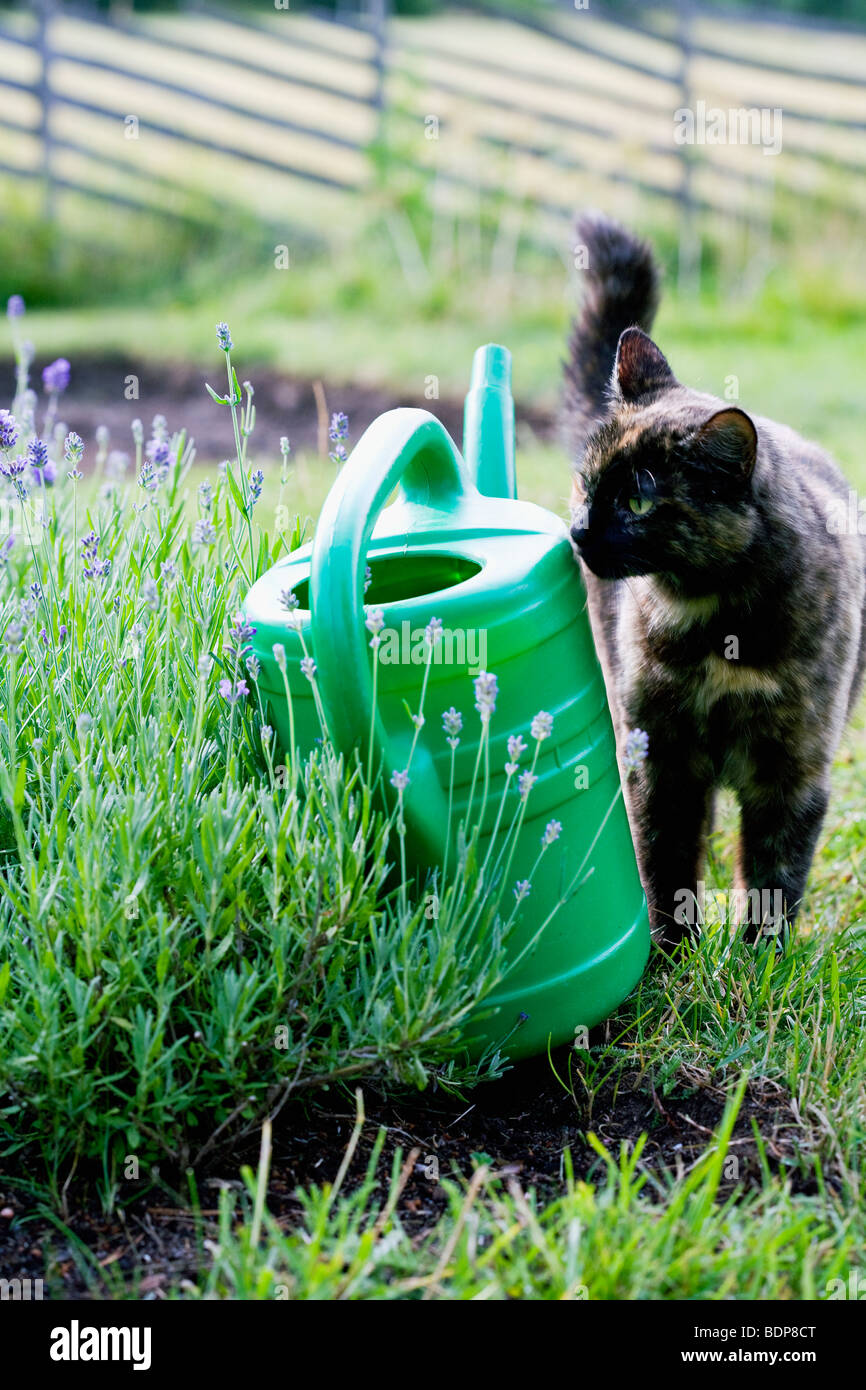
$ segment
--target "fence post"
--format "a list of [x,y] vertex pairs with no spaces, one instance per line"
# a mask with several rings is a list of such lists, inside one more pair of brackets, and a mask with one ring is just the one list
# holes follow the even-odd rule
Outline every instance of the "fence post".
[[[681,179],[679,195],[681,212],[678,263],[678,287],[681,292],[694,293],[700,287],[701,246],[693,188],[693,173],[696,156],[693,146],[685,140],[681,146]],[[680,70],[679,77],[681,109],[691,110],[693,97],[691,81],[693,6],[691,0],[681,0],[678,10],[678,37],[680,52]]]
[[41,166],[43,189],[43,204],[45,221],[53,224],[55,217],[55,188],[53,174],[53,135],[51,127],[51,107],[53,98],[50,85],[51,39],[50,28],[55,12],[54,0],[37,0],[37,19],[38,23],[36,45],[40,60],[40,75],[34,91],[40,105],[40,121],[38,129],[41,142]]
[[[386,156],[386,135],[385,124],[386,102],[387,52],[387,35],[389,0],[369,0],[370,25],[375,43],[373,62],[374,80],[373,106],[375,114],[376,126],[374,139],[379,165],[378,173],[384,177],[384,167]],[[374,164],[374,176],[377,171]]]

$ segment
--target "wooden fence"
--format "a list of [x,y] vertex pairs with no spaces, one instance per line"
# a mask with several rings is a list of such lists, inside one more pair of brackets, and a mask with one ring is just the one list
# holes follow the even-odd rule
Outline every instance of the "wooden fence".
[[[536,240],[563,245],[563,229],[575,206],[598,202],[629,214],[636,199],[648,199],[679,219],[686,260],[696,219],[703,214],[769,223],[780,198],[794,198],[830,215],[863,219],[866,201],[866,32],[719,17],[695,4],[648,12],[639,25],[611,20],[576,1],[518,17],[492,2],[415,20],[388,16],[385,0],[367,0],[367,10],[335,16],[279,9],[236,12],[193,4],[177,15],[108,14],[40,0],[36,11],[0,11],[0,194],[5,179],[36,180],[44,190],[47,216],[54,216],[58,198],[71,195],[203,222],[241,205],[267,222],[318,225],[348,218],[349,192],[383,195],[409,178],[427,180],[432,200],[459,209],[488,199],[507,209]],[[719,113],[730,124],[752,109],[759,120],[740,118],[739,136],[717,141]],[[686,129],[684,112],[693,115],[694,141],[677,142]]]

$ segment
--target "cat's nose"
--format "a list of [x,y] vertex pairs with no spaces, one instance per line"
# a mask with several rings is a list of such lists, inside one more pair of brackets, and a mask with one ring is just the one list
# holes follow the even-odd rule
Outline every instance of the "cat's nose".
[[570,532],[571,538],[576,547],[581,548],[585,543],[588,536],[588,529],[585,525],[578,521],[573,524]]

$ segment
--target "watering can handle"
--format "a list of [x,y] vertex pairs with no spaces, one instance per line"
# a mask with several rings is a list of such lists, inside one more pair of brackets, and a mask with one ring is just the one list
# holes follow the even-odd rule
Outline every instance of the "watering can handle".
[[[476,490],[464,462],[442,424],[426,410],[403,408],[384,413],[365,431],[325,502],[314,536],[311,559],[311,610],[319,689],[334,747],[345,754],[357,747],[367,755],[373,718],[373,692],[363,598],[363,584],[367,552],[375,524],[393,489],[399,484],[405,502],[450,511],[461,497]],[[418,743],[410,767],[410,786],[404,797],[404,819],[408,831],[435,865],[442,853],[447,823],[447,801],[429,755]],[[375,753],[382,750],[385,781],[405,766],[408,743],[402,751],[388,735],[377,713],[374,728]]]

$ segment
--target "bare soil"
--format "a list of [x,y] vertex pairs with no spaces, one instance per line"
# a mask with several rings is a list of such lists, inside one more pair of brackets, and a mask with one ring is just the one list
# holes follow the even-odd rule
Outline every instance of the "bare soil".
[[[563,1152],[570,1148],[576,1177],[600,1182],[604,1176],[601,1162],[586,1140],[592,1130],[615,1156],[622,1141],[633,1144],[644,1131],[649,1135],[641,1163],[661,1180],[683,1175],[706,1150],[724,1111],[724,1092],[711,1085],[701,1084],[661,1098],[645,1078],[627,1070],[605,1084],[594,1098],[568,1092],[556,1081],[546,1057],[526,1063],[462,1100],[440,1091],[385,1102],[365,1093],[367,1122],[347,1176],[347,1189],[362,1181],[379,1126],[388,1131],[378,1171],[383,1200],[395,1150],[418,1155],[397,1207],[400,1220],[413,1239],[421,1240],[432,1230],[447,1204],[444,1189],[431,1175],[436,1160],[440,1177],[468,1177],[481,1162],[547,1201],[564,1189]],[[47,1219],[43,1209],[27,1198],[18,1183],[12,1186],[0,1176],[0,1275],[46,1279],[46,1293],[65,1300],[111,1294],[109,1285],[85,1281],[75,1254],[75,1240],[91,1251],[98,1268],[128,1283],[137,1272],[140,1297],[159,1298],[194,1276],[202,1261],[201,1239],[215,1239],[220,1187],[241,1187],[237,1173],[242,1162],[256,1168],[257,1148],[254,1142],[223,1154],[197,1176],[202,1211],[200,1229],[188,1202],[172,1193],[186,1187],[180,1174],[167,1174],[130,1201],[130,1183],[120,1194],[125,1206],[106,1219],[95,1199],[77,1208],[70,1191],[69,1234]],[[286,1229],[293,1227],[300,1213],[297,1188],[334,1180],[353,1128],[355,1113],[352,1096],[334,1091],[334,1107],[297,1105],[276,1123],[267,1204]],[[748,1089],[734,1131],[731,1152],[739,1157],[739,1179],[747,1188],[761,1183],[761,1169],[751,1121],[756,1121],[772,1169],[786,1168],[797,1191],[812,1191],[811,1183],[797,1172],[797,1124],[782,1090],[759,1081]],[[553,1058],[560,1076],[568,1076],[566,1052]],[[723,1182],[719,1197],[727,1195],[734,1183]]]
[[[164,414],[171,430],[183,428],[195,439],[198,458],[208,462],[222,459],[232,447],[231,427],[224,411],[214,404],[205,390],[205,381],[223,395],[226,375],[217,362],[205,368],[186,363],[168,363],[146,359],[75,357],[69,391],[61,402],[60,418],[89,444],[100,424],[109,428],[112,448],[131,451],[131,422],[139,416],[147,429],[154,415]],[[319,418],[313,378],[290,377],[266,366],[252,367],[245,372],[254,387],[256,412],[255,455],[278,458],[280,436],[288,436],[294,452],[317,449]],[[410,392],[328,382],[322,385],[327,415],[340,410],[349,416],[351,441],[356,441],[376,416],[398,405],[431,409],[458,443],[462,434],[463,397],[442,397],[432,402]],[[537,438],[547,440],[555,435],[555,421],[551,413],[517,401],[516,412],[518,430],[530,429]],[[6,366],[0,377],[0,402],[10,403],[15,389],[11,370]],[[136,378],[138,399],[127,400],[124,394],[130,377]],[[38,382],[44,362],[37,362],[31,378]]]

